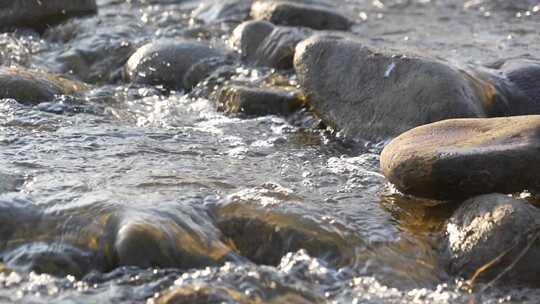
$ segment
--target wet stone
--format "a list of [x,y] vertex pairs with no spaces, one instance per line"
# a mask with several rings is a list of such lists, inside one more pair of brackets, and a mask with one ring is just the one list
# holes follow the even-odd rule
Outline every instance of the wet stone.
[[299,292],[287,291],[280,294],[270,292],[268,296],[256,295],[252,295],[229,288],[223,287],[215,287],[208,285],[202,286],[198,285],[179,287],[175,288],[158,298],[155,302],[157,304],[170,304],[193,303],[197,304],[216,303],[237,303],[241,304],[260,303],[271,303],[275,304],[284,303],[306,304],[315,303],[323,303],[323,300],[312,296],[308,296],[304,295]]
[[502,75],[508,82],[509,89],[506,90],[512,105],[511,113],[512,115],[535,114],[540,114],[540,61],[528,59],[513,59],[511,60],[504,60],[504,63],[498,68]]
[[0,67],[0,99],[10,98],[24,104],[36,104],[51,101],[58,95],[70,95],[87,90],[89,88],[84,84],[79,82],[73,81],[58,75],[35,71],[28,70],[21,68],[4,68]]
[[297,46],[294,63],[301,87],[305,92],[308,102],[326,123],[342,131],[348,136],[366,139],[382,139],[395,136],[416,126],[449,118],[466,117],[486,117],[483,101],[476,86],[459,70],[439,61],[412,55],[397,55],[390,53],[383,53],[370,49],[351,39],[327,36],[315,36],[303,41]]
[[212,226],[209,218],[198,218],[194,215],[167,213],[163,214],[147,211],[143,213],[127,212],[121,216],[114,245],[114,252],[117,266],[135,266],[143,268],[154,267],[160,267],[164,268],[171,267],[185,269],[218,265],[230,260],[241,260],[227,246],[220,242],[220,232]]
[[31,28],[41,32],[47,28],[60,23],[70,18],[79,16],[92,15],[97,13],[97,6],[95,0],[49,0],[45,1],[29,0],[10,0],[10,1],[0,1],[0,29],[27,28]]
[[266,21],[248,21],[241,24],[234,30],[232,39],[233,43],[240,51],[245,62],[256,66],[269,67],[279,69],[292,69],[295,48],[297,44],[312,34],[311,30],[303,28],[276,26]]
[[402,192],[422,197],[445,200],[464,199],[475,195],[491,193],[515,193],[527,189],[533,191],[540,191],[540,115],[500,118],[474,119],[452,119],[419,127],[402,134],[385,147],[381,156],[381,167],[385,176]]
[[300,93],[296,91],[289,91],[270,88],[254,88],[243,86],[228,86],[221,89],[218,95],[218,110],[229,113],[240,113],[252,116],[277,115],[288,115],[296,111],[302,107],[303,101]]
[[248,19],[253,0],[228,0],[216,1],[211,0],[207,1],[203,1],[192,13],[191,16],[196,20],[202,21],[206,24],[210,24],[222,22],[241,22]]
[[226,200],[215,207],[213,211],[217,225],[225,236],[233,245],[241,255],[258,264],[269,265],[278,265],[285,254],[304,249],[312,256],[322,259],[334,265],[344,265],[351,262],[355,255],[356,250],[364,246],[364,242],[355,236],[344,231],[336,232],[333,227],[318,222],[304,215],[295,196],[286,189],[282,189],[273,185],[265,185],[251,189],[248,189],[232,195]]
[[213,47],[205,43],[192,40],[164,40],[150,43],[143,46],[136,51],[129,59],[125,66],[125,76],[127,80],[135,83],[160,86],[174,90],[189,90],[212,71],[219,66],[225,64],[232,56],[231,52],[224,48]]
[[3,172],[0,171],[0,194],[8,192],[12,192],[20,190],[21,186],[24,184],[25,180],[26,179],[22,176],[15,175]]
[[128,38],[138,36],[144,30],[139,24],[125,17],[121,25],[115,24],[108,19],[96,17],[82,20],[72,20],[63,24],[47,30],[43,36],[48,42],[61,43],[65,46],[52,54],[48,53],[44,60],[54,60],[50,68],[56,72],[70,75],[88,83],[118,82],[122,80],[121,74],[123,66],[136,49],[134,43]]
[[348,30],[352,26],[353,22],[343,14],[334,8],[315,1],[275,1],[263,0],[254,3],[251,10],[251,16],[256,20],[266,20],[277,25],[298,26],[307,27],[318,30]]
[[449,258],[449,269],[452,273],[473,281],[493,281],[497,284],[523,284],[537,286],[540,282],[538,275],[540,268],[540,210],[525,201],[500,194],[489,194],[466,200],[447,222],[445,252]]
[[82,277],[95,268],[96,263],[94,254],[92,252],[77,248],[68,244],[60,243],[41,243],[37,242],[21,246],[12,251],[3,254],[3,260],[9,268],[26,271],[33,271],[37,273],[42,273],[53,274],[57,276],[61,276],[72,275],[76,277]]

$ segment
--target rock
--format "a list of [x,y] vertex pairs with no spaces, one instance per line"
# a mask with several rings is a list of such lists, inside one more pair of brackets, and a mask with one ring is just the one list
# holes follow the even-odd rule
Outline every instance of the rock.
[[240,113],[257,116],[270,115],[287,115],[292,113],[302,107],[303,101],[299,92],[281,90],[269,88],[252,88],[244,86],[228,86],[221,89],[218,95],[218,110],[230,113]]
[[210,223],[210,219],[199,217],[195,214],[185,215],[176,215],[167,213],[161,214],[157,212],[147,211],[143,212],[125,212],[120,218],[114,245],[114,250],[118,266],[135,266],[143,268],[153,267],[172,268],[199,268],[222,263],[226,261],[239,260],[232,250],[219,241],[220,233]]
[[490,194],[472,198],[466,201],[453,215],[447,222],[445,252],[450,259],[449,270],[452,273],[468,279],[472,278],[478,270],[492,262],[486,269],[480,272],[476,280],[485,281],[491,281],[501,274],[498,283],[504,284],[523,284],[539,286],[540,280],[538,274],[540,270],[540,210],[523,200],[514,199],[508,196],[497,194]]
[[33,0],[10,0],[0,2],[0,29],[10,29],[22,27],[27,28],[31,28],[41,32],[49,27],[60,23],[70,18],[80,16],[96,14],[97,12],[96,0],[49,0],[45,1]]
[[303,41],[297,46],[294,63],[301,87],[306,95],[308,102],[327,124],[341,130],[348,136],[374,140],[395,136],[416,126],[449,118],[472,117],[483,117],[487,115],[483,105],[490,102],[482,100],[486,94],[481,94],[484,87],[471,82],[469,77],[459,70],[439,61],[412,55],[402,56],[376,52],[351,39],[326,36],[315,36]]
[[[324,300],[311,295],[303,294],[302,292],[292,289],[295,287],[281,286],[275,286],[276,282],[272,281],[274,288],[265,288],[264,292],[252,294],[236,290],[230,287],[214,286],[217,284],[200,283],[179,287],[172,288],[155,300],[155,304],[174,304],[191,303],[195,304],[216,303],[236,303],[240,304],[263,303],[275,304],[284,303],[306,304],[315,303],[324,303]],[[274,291],[277,287],[279,293]]]
[[445,200],[467,198],[476,195],[496,192],[513,193],[527,189],[533,191],[540,191],[540,115],[500,118],[474,119],[455,119],[443,121],[419,127],[402,134],[385,147],[381,156],[381,168],[385,176],[402,192],[422,197]]
[[142,26],[134,20],[125,18],[121,21],[115,18],[114,22],[104,17],[98,17],[81,20],[72,20],[63,24],[47,30],[43,36],[46,40],[55,43],[60,43],[64,46],[57,50],[43,54],[35,54],[39,59],[45,62],[50,62],[48,69],[58,73],[71,75],[84,82],[91,83],[118,82],[122,80],[122,69],[131,55],[136,51],[136,47],[131,39],[140,35],[143,30]]
[[514,0],[510,1],[504,0],[470,0],[464,2],[464,8],[472,8],[476,9],[489,10],[508,11],[514,13],[517,11],[526,11],[530,9],[534,6],[539,4],[538,0]]
[[303,210],[296,197],[286,189],[274,184],[267,184],[262,186],[240,191],[231,195],[212,210],[218,227],[226,238],[230,240],[241,255],[258,264],[269,265],[278,265],[284,255],[290,252],[295,252],[304,248],[311,256],[324,259],[334,265],[344,265],[351,262],[355,255],[356,250],[365,246],[364,242],[351,232],[342,229],[338,234],[333,226],[311,219],[313,210]]
[[312,28],[318,30],[348,30],[352,26],[353,22],[344,15],[332,7],[315,1],[304,1],[304,4],[300,1],[276,1],[263,0],[254,2],[251,11],[251,16],[256,20],[267,20],[274,24],[278,25],[299,26]]
[[0,99],[10,98],[24,104],[37,104],[43,102],[52,101],[58,95],[70,95],[89,89],[85,84],[70,80],[57,75],[42,72],[32,71],[21,68],[6,68],[0,67]]
[[78,278],[82,278],[86,274],[92,270],[96,263],[92,252],[86,251],[67,244],[60,243],[50,244],[39,242],[21,246],[10,252],[4,253],[3,258],[6,264],[9,268],[16,269],[20,271],[52,274],[58,276],[62,276],[72,275]]
[[191,14],[192,18],[199,20],[207,24],[226,22],[241,22],[248,19],[253,0],[224,0],[220,1],[208,0],[202,2]]
[[295,48],[297,44],[312,34],[312,31],[304,28],[286,27],[278,27],[266,21],[249,21],[241,24],[234,30],[232,39],[234,46],[238,48],[242,55],[242,59],[249,64],[257,66],[269,67],[279,69],[289,69],[293,68],[293,61]]
[[181,40],[179,41],[158,41],[147,44],[137,50],[129,59],[125,67],[125,77],[130,81],[141,84],[156,85],[161,85],[168,89],[181,90],[191,89],[198,81],[202,80],[203,76],[228,60],[231,55],[226,49],[218,48],[214,48],[207,44],[201,42],[188,40]]
[[508,85],[510,88],[506,90],[509,99],[513,101],[512,104],[511,115],[533,114],[540,114],[540,61],[536,60],[518,59],[506,60],[503,65],[498,69],[503,73],[503,78],[507,80],[510,84]]

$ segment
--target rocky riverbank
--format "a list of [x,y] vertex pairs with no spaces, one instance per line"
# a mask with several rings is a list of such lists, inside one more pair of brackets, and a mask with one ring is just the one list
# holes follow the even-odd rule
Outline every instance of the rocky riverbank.
[[15,0],[0,5],[0,96],[4,137],[0,138],[5,174],[0,170],[0,255],[4,275],[0,281],[8,289],[8,275],[48,274],[97,285],[117,284],[115,277],[138,277],[145,290],[124,302],[170,303],[219,301],[244,303],[263,302],[319,303],[362,301],[374,296],[382,302],[445,302],[467,302],[493,286],[509,288],[502,295],[486,294],[484,300],[495,303],[520,288],[538,288],[538,208],[534,205],[540,185],[538,162],[540,147],[540,46],[534,43],[540,5],[537,1],[370,1],[278,0],[174,1],[144,0],[52,1]]

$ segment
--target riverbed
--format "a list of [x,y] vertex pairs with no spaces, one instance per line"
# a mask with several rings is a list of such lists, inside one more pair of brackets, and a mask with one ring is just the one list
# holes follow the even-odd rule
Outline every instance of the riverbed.
[[[89,83],[92,89],[78,97],[59,96],[56,101],[28,107],[8,98],[0,100],[0,224],[2,267],[0,275],[0,302],[31,303],[161,303],[176,297],[188,302],[307,303],[538,303],[540,295],[539,289],[467,287],[465,281],[447,274],[439,252],[443,223],[455,208],[438,202],[421,200],[400,194],[383,177],[379,168],[379,155],[386,142],[371,142],[343,137],[338,130],[321,128],[317,118],[304,110],[289,117],[270,116],[246,117],[220,113],[213,102],[196,93],[215,89],[213,81],[201,84],[191,92],[164,92],[159,88],[125,83],[115,66],[145,42],[163,38],[178,39],[187,37],[227,46],[234,21],[208,25],[191,18],[198,1],[144,0],[98,0],[99,15],[67,21],[41,35],[27,30],[0,34],[0,63],[59,73]],[[515,7],[489,6],[496,1],[420,0],[369,1],[343,0],[337,5],[356,21],[351,33],[368,46],[418,53],[444,59],[458,65],[488,65],[503,58],[540,55],[539,30],[540,6],[525,10]],[[230,71],[234,80],[296,84],[294,73],[240,65]],[[111,253],[111,243],[139,228],[142,236],[152,235],[159,241],[142,239],[130,243],[123,258]],[[179,248],[186,251],[181,260],[169,256]],[[148,265],[134,266],[144,257],[148,257]]]

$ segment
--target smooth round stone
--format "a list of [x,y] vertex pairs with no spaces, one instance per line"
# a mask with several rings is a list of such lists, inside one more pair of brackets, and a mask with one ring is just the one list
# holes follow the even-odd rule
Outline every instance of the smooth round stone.
[[348,30],[352,26],[353,22],[335,8],[316,1],[273,1],[263,0],[254,2],[251,11],[251,16],[256,20],[267,20],[277,25],[298,26],[307,27],[318,30]]
[[87,90],[88,88],[85,84],[64,78],[58,75],[28,70],[21,68],[4,68],[0,67],[0,99],[4,99],[9,98],[14,99],[23,104],[37,104],[42,102],[46,102],[54,100],[55,96],[62,95],[70,95]]
[[295,49],[297,44],[311,35],[312,31],[305,28],[275,26],[271,23],[266,21],[248,21],[239,25],[234,31],[231,39],[233,43],[240,51],[243,59],[246,63],[258,66],[269,67],[279,69],[292,69]]
[[[154,267],[160,267],[165,268],[169,267],[186,269],[218,265],[224,262],[236,259],[237,257],[232,250],[220,241],[219,231],[212,226],[209,219],[203,218],[196,218],[196,216],[166,214],[160,215],[153,212],[128,212],[123,214],[118,223],[118,228],[114,244],[114,251],[118,266],[135,266],[143,268]],[[201,220],[201,222],[192,222],[192,220]]]
[[97,12],[96,0],[5,0],[0,2],[0,28],[6,29],[19,28],[31,28],[41,32],[47,28],[60,23],[70,18],[80,16],[96,14]]
[[481,267],[486,267],[475,279],[475,281],[491,281],[501,275],[497,280],[496,284],[524,284],[537,286],[540,281],[538,274],[540,270],[540,210],[524,200],[517,199],[501,194],[489,194],[466,200],[447,222],[446,227],[445,253],[449,259],[449,272],[470,280]]
[[[190,40],[168,41],[158,41],[147,44],[138,49],[129,59],[125,66],[125,75],[128,81],[141,84],[154,85],[160,85],[168,89],[179,90],[191,89],[202,76],[200,71],[206,71],[208,73],[217,66],[216,62],[226,62],[230,54],[226,49],[212,47],[206,43]],[[191,74],[195,70],[198,74],[195,81]],[[208,66],[212,68],[205,69],[203,66]]]
[[303,101],[299,92],[288,91],[270,88],[254,88],[243,86],[228,86],[221,89],[218,95],[218,110],[230,113],[239,113],[256,116],[271,115],[287,115],[291,114],[302,107]]
[[527,189],[533,191],[540,191],[540,115],[500,118],[476,119],[455,119],[443,121],[419,127],[402,134],[387,145],[381,154],[381,168],[384,174],[401,192],[421,197],[444,200],[462,199],[481,194],[494,193],[514,193]]

